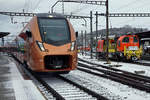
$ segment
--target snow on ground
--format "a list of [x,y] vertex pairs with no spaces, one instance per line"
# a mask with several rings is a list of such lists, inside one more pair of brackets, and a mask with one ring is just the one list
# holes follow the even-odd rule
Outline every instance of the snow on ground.
[[[102,78],[92,75],[89,74],[81,71],[75,70],[70,73],[72,77],[73,76],[79,77],[79,78],[88,80],[89,82],[93,82],[93,84],[96,84],[100,86],[98,87],[102,87],[106,89],[106,94],[109,90],[109,94],[110,93],[117,95],[121,97],[120,99],[127,100],[150,100],[150,93],[148,93],[144,91],[139,90],[123,84],[113,81],[112,81],[109,79]],[[149,66],[145,66],[133,64],[124,63],[120,62],[119,63],[115,62],[111,62],[111,64],[106,64],[105,65],[106,61],[99,61],[95,59],[91,59],[90,56],[84,56],[86,55],[82,56],[81,54],[78,54],[78,57],[85,60],[90,61],[90,62],[99,64],[104,65],[110,66],[117,65],[122,65],[119,67],[115,67],[115,68],[128,71],[130,72],[139,71],[145,71],[145,73],[141,75],[143,75],[150,76],[150,68]]]
[[14,90],[15,94],[16,100],[45,100],[44,98],[38,90],[36,86],[33,84],[32,80],[25,80],[22,76],[17,68],[15,63],[11,61],[9,61],[11,62],[7,65],[10,66],[11,70],[11,77]]
[[[114,81],[112,81],[109,79],[102,78],[97,76],[92,75],[81,71],[75,70],[76,71],[72,71],[69,75],[66,76],[71,78],[73,77],[77,77],[76,80],[77,83],[79,79],[80,80],[85,81],[82,83],[87,83],[91,84],[92,89],[95,91],[97,91],[98,88],[101,88],[101,90],[99,90],[101,94],[108,95],[109,98],[111,94],[113,98],[114,97],[115,98],[112,100],[149,100],[150,96],[150,94],[145,92],[146,91],[141,91],[128,86]],[[86,86],[89,87],[91,86]],[[117,96],[115,97],[113,96]]]
[[[92,86],[93,84],[93,88],[95,84],[96,86],[97,87],[92,90],[95,90],[96,92],[97,88],[101,88],[101,89],[103,92],[103,94],[105,90],[106,94],[112,94],[112,96],[116,96],[115,95],[121,98],[119,99],[113,99],[116,100],[149,100],[150,96],[150,94],[145,92],[146,91],[141,91],[128,86],[114,81],[112,81],[109,79],[102,78],[97,76],[92,75],[78,70],[74,70],[76,71],[72,71],[68,76],[68,78],[70,74],[70,77],[78,77],[76,78],[81,80],[83,81],[87,81],[89,82],[83,82],[86,83],[90,82]],[[75,81],[79,82],[77,80]]]
[[129,63],[117,62],[111,61],[111,64],[106,64],[105,65],[106,61],[101,61],[94,58],[95,59],[91,59],[90,56],[89,56],[78,54],[78,57],[85,60],[89,61],[93,63],[99,64],[107,66],[109,66],[122,65],[119,67],[114,67],[117,69],[123,70],[134,73],[138,71],[143,71],[146,73],[140,73],[140,75],[149,76],[150,78],[150,66],[146,66],[133,64]]
[[146,63],[150,63],[150,61],[146,60],[141,60],[137,62]]

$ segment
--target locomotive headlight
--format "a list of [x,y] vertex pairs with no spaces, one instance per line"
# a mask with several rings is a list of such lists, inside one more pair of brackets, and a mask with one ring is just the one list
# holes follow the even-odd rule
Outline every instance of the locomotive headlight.
[[42,43],[38,41],[37,40],[37,44],[41,51],[45,51],[45,47],[44,49],[43,43]]
[[71,46],[70,50],[72,51],[76,48],[75,47],[76,42],[74,40],[71,44]]

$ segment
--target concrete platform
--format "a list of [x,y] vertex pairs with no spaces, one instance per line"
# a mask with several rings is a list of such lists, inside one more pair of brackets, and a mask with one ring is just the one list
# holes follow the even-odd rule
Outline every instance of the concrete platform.
[[26,77],[27,78],[23,77],[22,71],[20,74],[20,71],[19,71],[17,66],[16,65],[8,56],[0,55],[0,100],[45,100],[45,98],[43,96],[39,91],[34,83],[30,79]]

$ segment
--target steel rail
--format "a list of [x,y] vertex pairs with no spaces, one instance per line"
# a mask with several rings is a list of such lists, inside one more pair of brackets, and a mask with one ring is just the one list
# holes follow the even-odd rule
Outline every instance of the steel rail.
[[[53,97],[57,99],[55,100],[65,100],[65,98],[60,95],[60,94],[47,84],[44,80],[39,77],[37,77],[39,76],[34,73],[36,72],[34,72],[29,69],[28,69],[26,65],[25,64],[22,68],[26,73],[30,78],[31,76],[31,79],[33,79],[32,76],[33,77],[46,88],[48,92],[52,93],[52,95],[55,96]],[[16,57],[12,55],[13,58],[17,61],[23,65]]]
[[100,67],[111,70],[124,73],[125,76],[127,76],[131,77],[136,78],[142,81],[149,82],[150,84],[150,77],[146,76],[140,75],[126,71],[118,69],[113,68],[106,66],[98,64],[97,64],[83,60],[83,59],[78,58],[79,60],[85,62],[89,64],[96,65],[98,67]]
[[[28,66],[24,67],[26,66],[22,67],[25,72],[26,72],[28,76],[31,76],[32,74],[32,78],[33,77],[45,87],[49,92],[53,94],[53,95],[56,99],[57,100],[64,100],[66,99],[62,96],[56,91],[51,87],[49,87],[51,86],[47,84],[49,83],[47,83],[34,72],[29,69],[26,69],[27,67]],[[79,88],[90,95],[97,98],[97,100],[109,100],[105,97],[101,96],[101,95],[96,93],[96,92],[90,90],[76,83],[71,81],[71,80],[65,78],[59,75],[57,77],[69,83],[74,85],[75,86]],[[14,55],[13,57],[14,59],[18,61],[18,62],[22,64]]]
[[86,88],[83,86],[79,84],[68,79],[64,77],[59,75],[58,78],[59,78],[69,83],[74,85],[75,86],[79,88],[90,95],[92,95],[92,96],[97,98],[97,100],[109,100],[107,98],[93,91],[88,89],[89,88]]
[[[118,76],[116,72],[116,74],[107,72],[106,70],[106,72],[100,71],[101,72],[105,74],[102,74],[91,71],[91,68],[90,70],[88,69],[84,69],[87,68],[87,65],[85,65],[84,68],[79,68],[79,67],[76,69],[83,71],[97,76],[102,77],[113,80],[114,81],[119,82],[126,85],[132,86],[134,88],[148,92],[150,92],[150,86],[143,84],[139,83],[139,82],[132,79],[130,79],[123,77],[119,77],[119,74]],[[82,67],[83,67],[83,63],[82,65],[79,66]]]

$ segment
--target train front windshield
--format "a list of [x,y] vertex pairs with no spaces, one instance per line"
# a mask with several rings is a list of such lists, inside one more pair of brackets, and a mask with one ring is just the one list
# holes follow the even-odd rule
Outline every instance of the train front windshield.
[[61,19],[47,18],[39,18],[39,27],[42,39],[42,41],[49,44],[58,45],[62,45],[70,42],[71,41],[69,27],[67,21],[65,19]]

